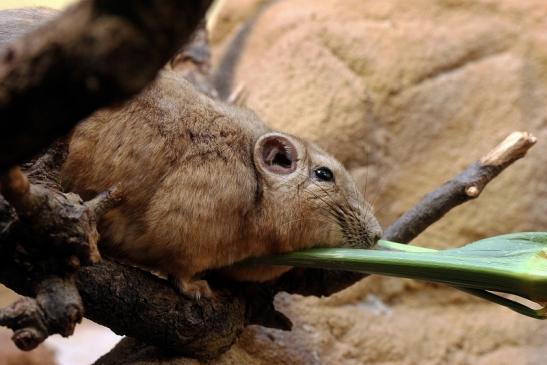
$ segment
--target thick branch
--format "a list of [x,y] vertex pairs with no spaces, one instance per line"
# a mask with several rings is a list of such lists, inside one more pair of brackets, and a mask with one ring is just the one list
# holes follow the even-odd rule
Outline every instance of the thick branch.
[[203,17],[211,0],[182,1],[174,0],[123,0],[117,1],[95,0],[83,0],[52,21],[13,43],[0,58],[0,171],[27,160],[58,138],[64,135],[79,121],[100,107],[124,100],[138,92],[149,83],[160,69],[191,35]]
[[64,256],[70,260],[69,267],[74,260],[87,265],[99,262],[100,256],[97,246],[98,234],[96,227],[96,217],[94,211],[87,206],[77,195],[71,193],[65,194],[37,184],[30,184],[26,176],[19,168],[14,167],[0,179],[2,194],[15,210],[20,221],[25,228],[18,233],[18,240],[25,242],[38,241],[39,245],[27,246],[27,249],[31,249],[43,255],[46,250],[56,251],[51,259]]
[[245,324],[245,313],[246,307],[245,298],[232,291],[219,289],[214,292],[217,296],[215,301],[203,300],[197,301],[183,297],[163,280],[141,270],[103,260],[100,264],[80,270],[78,284],[85,305],[87,317],[110,328],[116,333],[138,338],[147,343],[175,353],[203,359],[216,357],[231,347]]
[[[224,283],[214,286],[216,296],[214,300],[202,299],[198,301],[181,296],[166,281],[147,272],[103,259],[100,263],[93,266],[82,268],[78,271],[77,286],[83,301],[86,317],[106,326],[121,335],[128,335],[172,353],[203,359],[213,358],[224,352],[234,343],[246,324],[256,323],[290,330],[287,318],[274,310],[269,296],[258,295],[262,289],[258,284],[240,288],[231,284]],[[50,316],[45,314],[38,300],[25,298],[21,303],[17,303],[0,312],[0,324],[9,326],[15,330],[15,341],[20,331],[25,333],[24,339],[29,338],[43,340],[50,334],[55,333],[51,323],[44,320]],[[24,295],[31,296],[35,294],[33,282],[36,277],[33,272],[25,272],[25,268],[12,260],[10,256],[0,256],[0,282]],[[57,310],[62,311],[67,305],[66,292],[50,292],[59,301]],[[25,345],[22,349],[31,349]],[[34,337],[28,336],[30,332]]]

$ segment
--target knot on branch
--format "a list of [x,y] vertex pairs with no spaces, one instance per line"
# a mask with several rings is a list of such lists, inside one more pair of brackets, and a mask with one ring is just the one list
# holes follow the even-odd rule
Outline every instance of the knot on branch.
[[78,195],[71,193],[63,193],[40,184],[31,184],[19,167],[11,168],[1,179],[1,192],[8,201],[14,208],[20,221],[19,238],[25,242],[33,242],[32,245],[24,245],[27,252],[44,257],[52,257],[57,265],[59,258],[63,258],[65,264],[60,266],[60,272],[66,271],[68,267],[76,270],[80,265],[88,265],[96,263],[101,259],[97,246],[99,236],[96,226],[97,219],[116,204],[120,198],[114,189],[101,194],[86,204]]
[[14,331],[12,338],[13,341],[18,348],[25,351],[29,351],[35,348],[48,337],[47,327],[45,323],[45,315],[35,299],[25,297],[18,300],[9,306],[0,311],[0,325],[6,326]]

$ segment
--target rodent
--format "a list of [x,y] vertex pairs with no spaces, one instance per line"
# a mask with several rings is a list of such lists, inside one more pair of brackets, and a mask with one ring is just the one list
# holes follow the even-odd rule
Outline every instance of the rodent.
[[[139,95],[126,103],[98,111],[79,124],[71,134],[68,157],[61,171],[63,189],[80,194],[86,200],[118,184],[123,195],[122,203],[102,217],[98,227],[101,235],[101,253],[171,276],[183,294],[193,297],[213,295],[206,281],[199,280],[199,274],[205,271],[219,269],[232,278],[244,281],[266,281],[274,278],[288,269],[283,267],[228,267],[232,264],[249,257],[274,254],[314,247],[372,247],[382,234],[380,226],[349,174],[337,160],[316,145],[291,135],[271,130],[251,111],[214,100],[196,91],[192,85],[174,71],[165,70]],[[26,12],[23,17],[34,19],[34,14]],[[18,23],[30,26],[31,22]]]
[[[109,254],[177,278],[182,292],[191,296],[212,295],[207,283],[196,279],[198,274],[207,270],[223,268],[251,256],[269,255],[313,247],[371,247],[382,235],[380,226],[349,174],[339,162],[316,145],[291,135],[271,130],[251,111],[219,102],[200,94],[184,79],[173,72],[163,71],[155,82],[137,97],[121,106],[97,112],[78,126],[71,137],[68,158],[62,169],[63,186],[87,199],[119,183],[124,196],[121,205],[110,212],[100,222],[99,231],[106,245],[100,248]],[[226,272],[235,279],[249,281],[265,281],[280,275],[286,268],[241,268]]]

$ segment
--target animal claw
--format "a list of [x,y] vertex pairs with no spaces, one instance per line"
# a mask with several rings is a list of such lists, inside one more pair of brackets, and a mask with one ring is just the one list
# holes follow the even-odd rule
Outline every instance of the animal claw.
[[188,280],[177,278],[173,276],[169,276],[169,281],[174,285],[176,290],[181,294],[186,297],[198,301],[202,298],[211,299],[214,297],[214,293],[210,288],[206,280]]

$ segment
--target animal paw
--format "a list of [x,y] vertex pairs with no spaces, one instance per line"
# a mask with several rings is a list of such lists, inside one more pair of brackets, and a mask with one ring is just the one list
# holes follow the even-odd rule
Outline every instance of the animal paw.
[[178,292],[184,296],[191,299],[199,300],[203,297],[204,298],[210,299],[214,297],[214,295],[208,284],[206,280],[187,280],[176,278],[170,275],[169,279],[174,285]]

